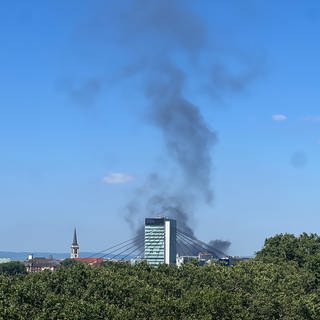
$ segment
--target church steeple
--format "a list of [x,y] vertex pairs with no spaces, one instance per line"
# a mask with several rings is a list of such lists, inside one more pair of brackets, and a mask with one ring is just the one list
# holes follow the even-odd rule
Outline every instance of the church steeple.
[[76,258],[80,257],[79,256],[79,246],[77,241],[77,237],[76,228],[74,230],[73,239],[71,247],[71,252],[70,257],[71,259]]
[[74,229],[73,240],[72,245],[78,246],[77,239],[77,237],[76,228]]

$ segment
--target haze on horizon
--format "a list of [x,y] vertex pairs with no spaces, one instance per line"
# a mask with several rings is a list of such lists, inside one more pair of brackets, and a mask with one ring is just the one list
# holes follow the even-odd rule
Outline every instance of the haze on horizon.
[[[117,4],[113,1],[64,1],[46,2],[17,0],[2,4],[0,12],[1,63],[0,84],[0,144],[2,148],[0,160],[0,209],[2,213],[0,228],[0,250],[65,252],[69,250],[73,229],[77,227],[81,251],[98,251],[111,245],[131,238],[146,212],[169,206],[187,211],[188,224],[202,241],[220,239],[231,241],[230,254],[251,255],[261,247],[266,237],[279,233],[319,232],[320,130],[319,56],[320,6],[319,2],[265,1],[162,1],[127,0]],[[182,124],[177,115],[182,110],[185,116]],[[193,152],[188,149],[193,140]],[[177,100],[177,107],[170,109]]]

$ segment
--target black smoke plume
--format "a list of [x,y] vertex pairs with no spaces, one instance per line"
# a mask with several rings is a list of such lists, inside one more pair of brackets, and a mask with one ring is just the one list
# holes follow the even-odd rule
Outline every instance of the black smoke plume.
[[[200,87],[205,88],[207,96],[221,96],[242,91],[257,74],[257,67],[246,63],[235,73],[230,69],[221,52],[211,52],[211,43],[209,33],[204,21],[192,7],[200,3],[186,0],[129,0],[119,2],[119,5],[107,6],[108,15],[102,8],[95,22],[93,38],[99,38],[99,31],[104,40],[111,41],[120,51],[125,60],[131,62],[125,64],[115,78],[120,84],[123,77],[127,81],[133,78],[141,83],[148,107],[146,113],[147,122],[155,127],[161,132],[166,148],[166,157],[170,160],[174,169],[169,171],[169,167],[163,167],[150,174],[142,185],[134,191],[132,199],[126,206],[126,220],[138,234],[142,232],[143,217],[149,216],[164,215],[177,219],[178,228],[187,233],[194,236],[193,230],[194,216],[200,219],[201,215],[196,209],[200,201],[211,205],[213,200],[212,179],[212,153],[217,140],[217,134],[206,122],[199,107],[190,97],[189,86],[201,81]],[[227,250],[231,243],[214,240],[211,244],[217,248]],[[88,93],[95,92],[99,88],[90,85]],[[112,36],[106,39],[103,34],[111,30]],[[235,60],[236,53],[232,53]],[[238,64],[242,63],[240,58]]]
[[[178,1],[141,1],[134,1],[131,10],[123,15],[126,19],[122,29],[125,38],[130,44],[134,43],[133,47],[142,44],[141,58],[146,62],[138,67],[129,69],[143,74],[145,85],[145,93],[149,106],[147,120],[161,131],[167,150],[167,156],[171,159],[178,169],[175,176],[169,178],[164,174],[165,168],[160,169],[156,174],[151,174],[143,186],[137,190],[133,200],[127,205],[127,221],[136,228],[141,236],[144,230],[133,224],[139,216],[148,216],[164,215],[177,219],[178,228],[189,234],[195,236],[190,224],[197,201],[203,200],[210,204],[213,198],[213,193],[211,184],[212,168],[211,152],[217,140],[215,132],[209,128],[202,116],[199,108],[187,98],[186,91],[189,75],[183,68],[176,63],[173,56],[178,51],[195,63],[206,46],[207,34],[205,26],[199,16],[189,9],[186,2]],[[170,186],[170,180],[177,180],[178,176],[184,187],[178,189]],[[153,50],[148,49],[149,44]]]
[[231,242],[230,241],[217,239],[218,240],[212,240],[207,244],[211,247],[215,248],[220,251],[223,252],[227,252],[231,244]]

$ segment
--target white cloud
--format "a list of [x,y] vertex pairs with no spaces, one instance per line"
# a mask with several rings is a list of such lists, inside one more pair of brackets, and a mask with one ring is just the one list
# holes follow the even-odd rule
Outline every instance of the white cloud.
[[288,119],[286,115],[282,114],[276,114],[272,115],[272,120],[275,121],[284,121]]
[[129,174],[125,173],[117,172],[113,172],[115,173],[110,173],[105,176],[102,180],[104,183],[111,184],[122,184],[127,183],[133,180],[133,176]]

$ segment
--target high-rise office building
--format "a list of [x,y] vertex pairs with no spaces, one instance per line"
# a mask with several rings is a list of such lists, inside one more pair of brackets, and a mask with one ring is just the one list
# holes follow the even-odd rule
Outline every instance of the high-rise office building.
[[176,220],[163,217],[157,218],[146,218],[145,221],[144,251],[144,256],[147,262],[151,265],[157,265],[162,263],[169,264],[176,264]]

